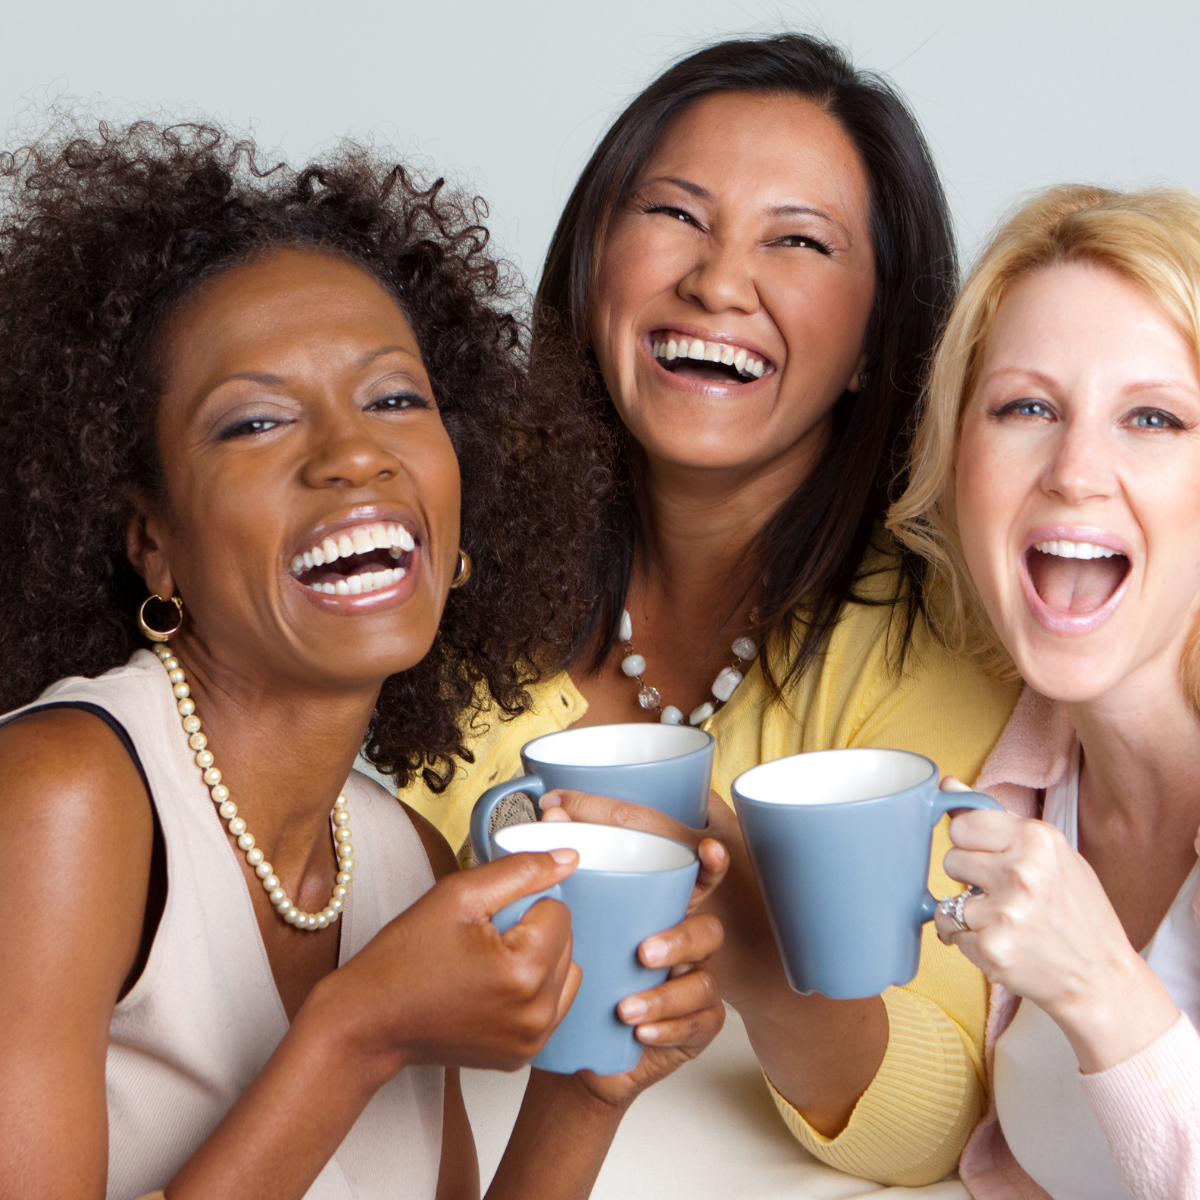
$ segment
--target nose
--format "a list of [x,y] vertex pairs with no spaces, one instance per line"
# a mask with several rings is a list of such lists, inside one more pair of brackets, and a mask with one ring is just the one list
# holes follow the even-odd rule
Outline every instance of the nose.
[[733,310],[745,313],[755,313],[760,306],[750,253],[731,241],[721,241],[711,238],[702,242],[698,257],[679,283],[679,294],[683,299],[699,304],[707,311],[715,313]]
[[1060,433],[1054,444],[1043,478],[1043,488],[1047,494],[1071,505],[1079,505],[1090,501],[1106,499],[1114,495],[1117,486],[1111,447],[1097,423],[1076,418],[1065,420],[1060,426]]
[[399,458],[372,435],[372,431],[351,416],[330,418],[318,429],[315,444],[304,466],[304,480],[310,486],[316,488],[340,487],[354,489],[363,488],[376,481],[389,479],[401,470]]

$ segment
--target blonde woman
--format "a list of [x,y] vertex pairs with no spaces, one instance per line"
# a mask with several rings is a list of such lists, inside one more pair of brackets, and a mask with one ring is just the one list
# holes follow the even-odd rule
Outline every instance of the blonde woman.
[[1010,814],[972,812],[953,821],[946,872],[983,893],[960,897],[938,917],[938,932],[984,971],[994,987],[986,1040],[992,1106],[962,1155],[962,1177],[976,1197],[1194,1197],[1200,1194],[1200,871],[1200,630],[1200,199],[1182,192],[1119,193],[1064,186],[1027,203],[996,235],[956,306],[934,365],[909,488],[889,516],[892,531],[926,558],[957,600],[943,615],[949,641],[1001,672],[1018,672],[1028,687],[976,785],[1006,801]]

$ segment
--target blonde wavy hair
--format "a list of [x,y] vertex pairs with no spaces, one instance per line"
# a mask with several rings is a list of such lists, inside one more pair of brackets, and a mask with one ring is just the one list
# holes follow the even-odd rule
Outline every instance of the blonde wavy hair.
[[[980,366],[1000,304],[1018,281],[1041,269],[1057,264],[1086,263],[1111,270],[1146,291],[1180,330],[1200,363],[1200,196],[1173,188],[1122,193],[1084,185],[1063,185],[1038,194],[1018,208],[994,234],[960,294],[932,363],[915,433],[908,487],[889,510],[886,526],[905,545],[930,563],[926,600],[931,622],[950,648],[977,661],[989,674],[1016,679],[1016,668],[990,623],[965,563],[956,519],[954,463],[964,410],[976,386]],[[1186,695],[1200,713],[1200,623],[1192,633],[1180,667]]]

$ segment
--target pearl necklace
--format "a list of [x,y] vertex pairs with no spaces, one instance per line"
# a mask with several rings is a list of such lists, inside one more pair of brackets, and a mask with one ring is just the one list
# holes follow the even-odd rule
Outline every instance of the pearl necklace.
[[166,645],[155,645],[154,650],[168,674],[189,745],[195,752],[195,761],[221,817],[259,879],[277,913],[290,925],[303,930],[323,930],[336,921],[343,910],[354,868],[346,795],[339,793],[330,816],[338,861],[338,872],[331,896],[324,909],[316,913],[301,911],[291,900],[241,817],[209,750],[180,661]]
[[[643,709],[654,709],[660,711],[660,723],[675,725],[681,724],[684,718],[681,710],[673,705],[663,706],[661,695],[657,689],[645,682],[643,676],[646,666],[646,658],[636,653],[632,644],[633,631],[632,620],[628,610],[623,608],[619,630],[620,641],[624,643],[625,656],[621,663],[622,672],[639,683],[638,702]],[[741,666],[755,658],[759,649],[749,637],[739,637],[731,645],[734,663],[722,669],[712,684],[711,691],[718,703],[725,703],[744,679]],[[716,704],[706,701],[694,709],[687,719],[690,725],[699,725],[716,712]]]

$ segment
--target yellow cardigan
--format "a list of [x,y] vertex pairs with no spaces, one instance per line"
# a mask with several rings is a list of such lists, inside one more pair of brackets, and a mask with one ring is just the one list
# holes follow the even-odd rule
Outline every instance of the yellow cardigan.
[[[713,787],[728,803],[732,779],[753,765],[789,754],[838,747],[871,746],[911,749],[934,759],[942,773],[974,780],[1015,705],[1019,688],[993,681],[949,654],[919,621],[902,672],[896,672],[894,651],[900,625],[894,607],[851,604],[844,607],[823,658],[786,692],[785,705],[770,703],[759,664],[755,664],[729,703],[704,725],[716,738]],[[984,1076],[982,1058],[987,995],[985,979],[957,950],[942,946],[929,923],[925,928],[919,974],[910,984],[884,992],[890,1039],[881,1067],[840,1134],[831,1139],[818,1134],[772,1086],[772,1095],[790,1131],[818,1159],[850,1173],[900,1187],[929,1184],[954,1169],[967,1137],[981,1114]],[[471,807],[486,787],[521,774],[520,747],[533,737],[567,727],[582,717],[588,704],[565,672],[534,688],[534,709],[510,722],[496,721],[470,743],[476,762],[462,765],[450,787],[438,796],[417,781],[400,796],[430,819],[456,848],[466,840]],[[935,831],[929,885],[935,897],[962,889],[940,867],[949,844],[945,819]],[[876,552],[868,563],[877,570],[858,586],[862,596],[884,599],[894,593],[896,568]]]

